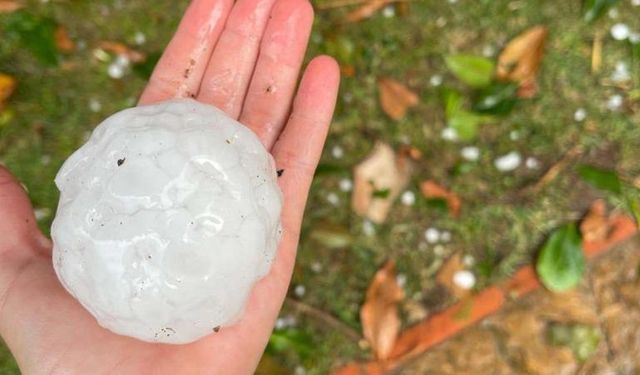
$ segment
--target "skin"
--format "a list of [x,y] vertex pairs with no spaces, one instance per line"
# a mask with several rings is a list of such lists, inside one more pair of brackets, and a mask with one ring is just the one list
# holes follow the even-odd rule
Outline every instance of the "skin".
[[241,321],[232,327],[226,327],[192,344],[178,346],[146,343],[113,334],[97,325],[96,321],[59,284],[51,264],[51,242],[38,229],[28,197],[21,185],[7,170],[0,167],[0,331],[24,374],[251,374],[255,369],[267,342],[287,291],[294,264],[302,217],[311,181],[321,153],[333,112],[339,83],[339,69],[332,57],[318,56],[309,63],[298,86],[297,82],[313,19],[313,10],[307,0],[239,0],[234,4],[232,0],[194,0],[186,12],[182,22],[160,61],[140,99],[140,104],[148,104],[172,98],[189,96],[219,107],[254,131],[274,156],[278,169],[285,170],[279,182],[284,195],[283,226],[284,234],[271,272],[255,286]]

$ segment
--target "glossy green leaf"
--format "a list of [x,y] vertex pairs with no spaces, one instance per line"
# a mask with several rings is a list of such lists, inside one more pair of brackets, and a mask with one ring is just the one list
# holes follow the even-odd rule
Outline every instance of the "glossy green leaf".
[[449,70],[461,81],[473,87],[484,87],[490,84],[495,70],[495,63],[491,60],[483,57],[463,54],[456,55],[450,55],[445,57],[445,62]]
[[479,127],[484,121],[486,123],[487,117],[463,110],[459,110],[448,118],[448,125],[455,130],[459,138],[464,141],[470,141],[476,138],[478,133]]
[[48,18],[36,16],[25,11],[19,11],[9,15],[6,26],[6,30],[9,35],[16,38],[24,48],[30,51],[41,63],[51,66],[57,66],[60,62],[60,56],[56,48],[55,33],[57,26],[54,20]]
[[294,328],[285,328],[287,329],[275,330],[271,335],[266,349],[266,353],[271,354],[281,353],[287,351],[293,351],[304,357],[312,353],[313,349],[312,341],[310,336],[301,330]]
[[610,8],[621,0],[585,0],[583,4],[584,12],[584,19],[588,22],[592,22],[599,18]]
[[577,168],[577,172],[582,179],[596,188],[616,194],[622,194],[622,186],[619,178],[615,172],[587,165],[579,165]]
[[456,91],[449,89],[445,89],[443,94],[443,98],[445,106],[445,112],[448,119],[450,117],[462,109],[462,97],[460,93]]
[[563,226],[555,230],[547,240],[542,249],[537,262],[537,272],[543,284],[550,290],[556,292],[561,292],[576,287],[581,281],[585,268],[585,258],[582,249],[582,240],[576,224],[572,223]]
[[518,101],[517,93],[518,89],[518,84],[512,83],[496,82],[478,92],[474,99],[472,107],[475,112],[496,115],[506,115],[511,112]]

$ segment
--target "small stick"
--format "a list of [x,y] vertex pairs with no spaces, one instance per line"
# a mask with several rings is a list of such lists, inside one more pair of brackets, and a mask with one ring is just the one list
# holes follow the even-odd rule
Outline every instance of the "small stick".
[[309,305],[297,300],[288,297],[285,302],[291,307],[301,313],[322,321],[343,333],[352,340],[357,343],[362,340],[362,336],[358,334],[355,330],[350,327],[343,322],[326,312],[313,306]]
[[600,71],[602,64],[602,56],[603,36],[601,31],[597,31],[594,38],[593,42],[591,60],[591,68],[592,74],[596,74]]
[[576,145],[566,152],[561,159],[550,167],[545,173],[536,183],[525,190],[530,190],[534,193],[538,193],[560,173],[564,170],[571,161],[571,160],[580,155],[583,151],[580,145]]

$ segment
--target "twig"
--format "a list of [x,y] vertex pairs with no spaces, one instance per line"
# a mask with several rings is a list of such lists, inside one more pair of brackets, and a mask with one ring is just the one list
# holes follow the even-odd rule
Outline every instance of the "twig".
[[534,184],[524,189],[524,191],[530,191],[534,193],[538,193],[548,184],[561,172],[562,172],[573,159],[583,153],[583,151],[580,145],[576,145],[564,154],[562,158],[550,167],[538,181]]
[[[326,10],[349,6],[358,5],[364,4],[369,2],[372,0],[334,0],[329,2],[317,5],[315,9],[322,10]],[[395,3],[406,2],[417,1],[415,0],[388,0],[386,1],[388,4]]]
[[320,309],[291,298],[287,298],[285,302],[291,307],[301,313],[320,320],[336,329],[352,340],[357,343],[362,340],[362,336],[358,332],[330,314]]
[[597,74],[600,71],[602,63],[602,51],[603,37],[602,33],[598,31],[595,35],[593,42],[591,60],[591,69],[593,74]]

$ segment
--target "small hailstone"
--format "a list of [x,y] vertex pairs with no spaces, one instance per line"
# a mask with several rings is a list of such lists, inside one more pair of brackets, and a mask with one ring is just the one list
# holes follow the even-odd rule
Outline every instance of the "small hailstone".
[[307,370],[304,367],[300,366],[296,366],[294,370],[294,375],[305,375],[307,374]]
[[321,272],[323,268],[321,263],[316,261],[311,264],[311,270],[315,273],[319,273]]
[[575,111],[574,116],[574,120],[577,122],[581,122],[585,120],[587,116],[587,111],[583,108],[579,108]]
[[532,157],[528,157],[525,162],[526,167],[529,169],[537,169],[540,167],[540,163],[536,158]]
[[305,295],[306,291],[306,289],[304,285],[297,285],[294,289],[294,295],[299,298],[301,298]]
[[442,231],[440,235],[440,240],[443,242],[447,242],[451,241],[452,236],[450,231]]
[[618,18],[619,14],[619,12],[617,8],[611,8],[608,12],[608,17],[612,19],[614,19]]
[[129,57],[125,54],[119,54],[116,56],[115,63],[122,66],[123,67],[127,67],[129,66],[131,61],[130,61]]
[[629,36],[629,40],[632,44],[636,44],[640,43],[640,32],[632,32]]
[[125,73],[125,68],[121,65],[114,62],[109,65],[108,70],[108,76],[114,79],[121,79],[124,77]]
[[328,202],[333,205],[336,206],[340,203],[340,199],[336,193],[332,192],[328,194],[326,199],[327,199]]
[[516,130],[512,130],[509,134],[509,136],[510,140],[515,141],[519,139],[520,137],[520,132]]
[[469,290],[473,288],[476,284],[476,280],[475,275],[471,272],[467,270],[462,270],[456,272],[453,276],[453,283],[457,286],[462,289]]
[[367,220],[363,222],[363,228],[362,226],[363,233],[367,236],[371,236],[375,235],[376,231],[374,224],[370,221]]
[[485,45],[482,50],[482,55],[485,57],[492,57],[495,55],[496,51],[495,47],[491,45]]
[[402,193],[401,198],[401,202],[406,206],[410,206],[414,205],[416,199],[415,194],[413,191],[406,191]]
[[430,227],[424,232],[424,236],[427,242],[431,244],[437,243],[440,239],[440,232],[437,228]]
[[145,34],[139,31],[135,33],[134,38],[134,42],[138,45],[142,45],[146,43],[146,38]]
[[50,164],[52,159],[50,155],[43,155],[41,158],[41,164],[46,166]]
[[101,102],[97,99],[95,98],[91,98],[89,101],[89,109],[93,112],[99,112],[102,110],[102,106]]
[[506,172],[515,170],[521,163],[521,155],[517,152],[514,151],[495,159],[494,164],[497,169],[502,172]]
[[342,147],[338,145],[336,145],[332,148],[331,152],[332,156],[336,159],[341,159],[344,155],[344,151]]
[[470,161],[476,161],[478,160],[480,155],[480,151],[478,147],[472,146],[468,146],[461,149],[461,155],[465,160]]
[[430,85],[435,87],[440,86],[443,82],[443,78],[442,76],[438,74],[435,74],[431,76],[429,80]]
[[349,92],[345,92],[342,96],[344,102],[347,103],[347,104],[352,102],[353,100],[353,94]]
[[611,77],[612,81],[617,82],[623,82],[627,81],[631,79],[631,75],[628,68],[627,64],[623,62],[617,62],[615,66],[614,72],[613,72]]
[[613,111],[618,110],[621,108],[624,100],[622,96],[618,94],[616,94],[611,96],[608,100],[606,105],[608,109]]
[[396,281],[399,287],[402,288],[406,285],[407,280],[407,276],[405,274],[399,273],[396,277]]
[[451,4],[454,4],[458,2],[458,0],[449,0],[447,1]]
[[616,40],[624,40],[628,38],[630,34],[630,29],[626,24],[622,23],[616,23],[616,24],[612,26],[610,32],[612,37]]
[[442,139],[449,141],[455,141],[459,139],[457,132],[454,128],[448,127],[447,127],[442,130],[441,135]]
[[384,8],[382,11],[382,15],[386,18],[391,18],[395,16],[395,8],[393,5],[389,5],[385,7]]
[[471,255],[466,255],[463,257],[463,261],[462,261],[465,267],[471,267],[475,265],[475,258]]
[[275,330],[281,330],[286,328],[286,323],[284,318],[278,317],[280,318],[277,318],[274,326]]
[[51,210],[48,208],[38,208],[34,209],[34,215],[37,221],[40,221],[44,219],[49,217],[51,214]]
[[640,0],[631,0],[631,4],[634,6],[640,6]]
[[353,186],[353,184],[351,180],[347,178],[346,178],[339,180],[339,189],[344,192],[348,192],[352,190]]
[[56,184],[60,191],[58,210],[51,230],[53,242],[53,266],[61,283],[96,319],[99,324],[116,333],[149,342],[178,344],[192,342],[213,333],[216,327],[230,326],[239,320],[253,286],[270,271],[281,234],[280,218],[282,199],[273,159],[255,134],[216,108],[190,99],[182,99],[128,109],[112,116],[96,127],[89,141],[68,158],[56,176]]
[[447,25],[447,21],[446,18],[442,17],[440,17],[436,19],[436,26],[440,28],[442,28],[446,26]]
[[446,252],[446,248],[444,246],[440,245],[435,245],[433,251],[435,256],[442,257],[444,256]]

